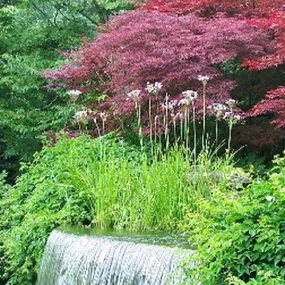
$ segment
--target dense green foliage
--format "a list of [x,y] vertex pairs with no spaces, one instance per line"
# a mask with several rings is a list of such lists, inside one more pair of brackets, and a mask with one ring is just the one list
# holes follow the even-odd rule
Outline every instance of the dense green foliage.
[[[8,284],[31,284],[35,281],[36,275],[35,267],[41,256],[48,235],[52,229],[63,223],[78,224],[89,224],[95,219],[92,202],[90,195],[93,194],[90,188],[82,187],[81,183],[80,174],[88,173],[89,165],[85,162],[90,161],[90,157],[95,157],[100,155],[100,144],[85,137],[74,140],[65,140],[58,143],[56,147],[45,148],[42,152],[36,155],[34,163],[28,167],[28,171],[20,179],[15,189],[11,189],[3,198],[0,204],[5,206],[0,218],[0,226],[2,242],[4,243],[4,259],[7,265],[5,278],[9,278]],[[123,145],[121,148],[116,147],[116,152],[119,156],[123,149]],[[112,152],[113,144],[110,142],[106,148]]]
[[190,273],[194,275],[198,273],[202,284],[232,284],[277,285],[284,284],[285,272],[284,268],[285,244],[285,227],[284,223],[285,217],[285,196],[284,192],[285,178],[285,158],[277,157],[275,161],[275,166],[267,181],[255,183],[241,193],[235,192],[223,192],[216,190],[213,194],[213,200],[199,200],[198,214],[190,213],[185,222],[185,229],[191,233],[192,240],[198,249],[196,258],[200,261],[195,271]]
[[[6,178],[7,174],[5,172],[1,172],[3,173],[0,173],[0,217],[3,215],[4,215],[5,211],[8,210],[9,200],[8,196],[11,190],[11,186],[7,184],[6,183]],[[0,275],[1,277],[4,273],[4,266],[3,253],[1,248],[2,244],[3,246],[2,239],[0,239]],[[7,229],[5,225],[6,225],[6,221],[5,221],[0,218],[0,231]],[[0,279],[0,284],[2,285],[4,281]]]
[[[114,11],[119,12],[133,7],[124,0],[102,1],[89,0],[85,1],[65,1],[59,0],[45,1],[39,0],[27,1],[23,0],[14,2],[15,6],[8,6],[9,2],[0,7],[0,112],[1,119],[0,124],[0,170],[6,169],[12,174],[17,172],[17,165],[19,160],[26,161],[32,160],[33,153],[41,148],[41,134],[47,130],[58,130],[62,129],[72,114],[73,105],[68,104],[68,97],[64,90],[60,92],[44,89],[43,86],[47,84],[40,74],[46,70],[58,67],[62,61],[59,51],[69,50],[79,45],[85,37],[89,38],[96,36],[96,25],[103,24]],[[5,158],[10,158],[13,163],[9,163]]]
[[[94,141],[86,136],[70,140],[64,139],[59,141],[55,147],[46,147],[42,152],[37,154],[32,165],[27,166],[25,174],[21,176],[15,188],[11,189],[3,199],[5,210],[0,217],[1,235],[4,244],[2,250],[6,264],[6,277],[10,277],[8,284],[33,284],[46,240],[51,230],[62,224],[95,225],[102,228],[124,228],[136,231],[157,229],[162,230],[175,230],[179,221],[183,220],[187,210],[195,209],[195,202],[198,197],[210,197],[212,187],[227,188],[229,175],[237,172],[228,159],[217,159],[215,164],[211,162],[211,155],[207,152],[201,154],[197,161],[197,165],[192,167],[187,152],[175,150],[151,162],[146,153],[142,153],[135,148],[115,139],[103,137]],[[214,174],[218,173],[219,177]]]

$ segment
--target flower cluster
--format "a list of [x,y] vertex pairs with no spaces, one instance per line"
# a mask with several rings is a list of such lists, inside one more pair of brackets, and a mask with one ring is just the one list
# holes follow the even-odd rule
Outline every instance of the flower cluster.
[[134,90],[130,92],[126,95],[133,100],[135,103],[137,107],[137,104],[139,104],[140,100],[140,98],[141,90]]
[[76,102],[78,98],[82,93],[81,91],[77,90],[70,90],[66,93],[68,94],[70,98],[70,102]]
[[158,82],[156,82],[153,84],[152,84],[149,82],[147,82],[147,85],[146,90],[147,90],[149,94],[158,95],[158,94],[162,88],[163,87],[162,83]]
[[209,76],[205,75],[206,76],[199,75],[198,78],[199,81],[202,82],[203,85],[206,85],[210,78]]
[[217,103],[213,103],[212,105],[208,106],[208,108],[214,115],[217,119],[219,119],[223,118],[224,115],[227,109],[227,106],[223,105],[225,104]]
[[84,110],[76,112],[74,116],[73,115],[73,119],[77,120],[81,120],[88,119],[89,117],[92,113],[92,111],[90,110]]
[[242,119],[242,117],[240,115],[236,114],[232,111],[232,108],[236,107],[237,101],[233,100],[234,99],[230,99],[226,101],[225,104],[218,103],[214,103],[209,106],[208,107],[208,108],[211,112],[218,120],[222,119],[232,124],[235,124],[241,121]]
[[197,99],[198,95],[199,94],[195,91],[191,90],[185,90],[187,91],[183,91],[182,94],[184,98],[179,101],[179,105],[181,106],[185,106],[186,107],[190,106],[190,103],[195,101]]
[[241,117],[240,115],[233,113],[235,112],[230,111],[229,112],[225,112],[224,116],[223,117],[224,120],[233,125],[234,125],[239,122],[240,122],[242,118]]
[[237,101],[233,99],[230,99],[226,101],[225,104],[230,108],[235,108],[236,107],[238,102]]
[[102,121],[105,122],[107,121],[108,116],[106,112],[100,112],[99,115]]
[[174,116],[174,110],[175,108],[178,104],[179,103],[175,100],[171,100],[171,101],[163,103],[164,104],[161,104],[162,109],[164,110],[168,110],[170,112],[171,116]]

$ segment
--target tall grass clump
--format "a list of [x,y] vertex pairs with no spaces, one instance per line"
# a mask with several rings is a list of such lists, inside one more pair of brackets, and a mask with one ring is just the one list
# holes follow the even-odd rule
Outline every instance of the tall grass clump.
[[102,156],[98,162],[92,155],[88,157],[86,172],[75,168],[70,169],[72,178],[80,189],[88,189],[89,195],[95,218],[92,222],[101,228],[112,227],[121,229],[125,228],[137,231],[158,229],[163,230],[175,230],[178,221],[184,218],[186,210],[195,209],[195,200],[201,196],[205,198],[210,197],[214,187],[226,187],[228,177],[222,175],[217,177],[217,173],[233,173],[234,169],[231,161],[214,157],[209,150],[198,156],[197,163],[198,167],[193,167],[193,162],[187,150],[175,148],[158,159],[150,161],[146,154],[141,154],[140,161],[128,160],[127,156],[118,161],[109,153]]

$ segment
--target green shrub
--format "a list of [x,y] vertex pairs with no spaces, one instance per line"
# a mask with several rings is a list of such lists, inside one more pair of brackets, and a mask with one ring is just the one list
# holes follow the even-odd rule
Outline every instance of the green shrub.
[[[1,174],[0,172],[0,217],[6,212],[9,206],[8,200],[9,202],[8,196],[10,192],[11,186],[8,184],[6,184],[7,173],[6,172],[2,172]],[[4,274],[3,267],[4,269],[4,264],[2,247],[3,245],[2,240],[0,237],[0,276]],[[0,218],[0,232],[1,234],[1,231],[6,229],[7,227],[6,221]],[[1,277],[0,279],[0,284],[4,284],[5,280],[1,280]]]
[[182,229],[191,234],[191,240],[197,248],[197,254],[194,258],[197,262],[196,270],[188,272],[194,277],[199,276],[197,283],[213,285],[220,284],[233,284],[276,285],[285,284],[285,177],[285,158],[276,157],[275,166],[267,181],[252,184],[248,189],[241,192],[223,192],[216,190],[213,194],[213,198],[209,200],[201,199],[198,203],[198,213],[189,213]]
[[[35,159],[32,165],[24,167],[27,172],[20,177],[17,185],[0,198],[0,221],[1,251],[4,255],[5,269],[2,279],[9,279],[8,284],[26,285],[34,284],[36,277],[36,273],[47,238],[51,231],[56,227],[64,223],[75,224],[90,224],[95,212],[87,188],[81,187],[80,178],[71,176],[75,172],[79,174],[88,172],[90,159],[98,160],[103,145],[106,152],[112,153],[113,157],[119,158],[123,152],[129,151],[129,158],[135,157],[136,153],[125,144],[116,143],[114,139],[108,138],[97,140],[92,140],[86,136],[71,140],[61,139],[55,147],[45,147],[42,152],[35,155]],[[0,177],[0,186],[2,181]]]

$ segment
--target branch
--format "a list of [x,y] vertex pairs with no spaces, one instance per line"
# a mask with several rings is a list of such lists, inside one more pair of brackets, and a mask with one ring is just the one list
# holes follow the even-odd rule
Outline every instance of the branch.
[[106,21],[106,16],[105,18],[103,10],[100,6],[96,0],[92,0],[92,3],[95,9],[96,10],[98,11],[98,15],[101,23],[107,22]]
[[[99,23],[91,18],[91,17],[84,12],[84,9],[80,10],[78,12],[87,19],[93,24],[98,26],[101,23]],[[60,4],[69,9],[70,8],[68,4],[64,3],[62,3]],[[53,4],[49,1],[54,7],[56,9],[57,9]],[[70,20],[69,18],[65,16],[66,18]],[[61,12],[60,13],[63,15]]]
[[84,10],[81,10],[78,12],[92,23],[97,26],[99,25],[99,23],[91,18],[91,17],[84,12]]
[[40,12],[40,14],[42,14],[50,24],[50,25],[54,26],[54,25],[46,14],[38,7],[37,7],[33,1],[31,1],[32,5],[36,10]]

